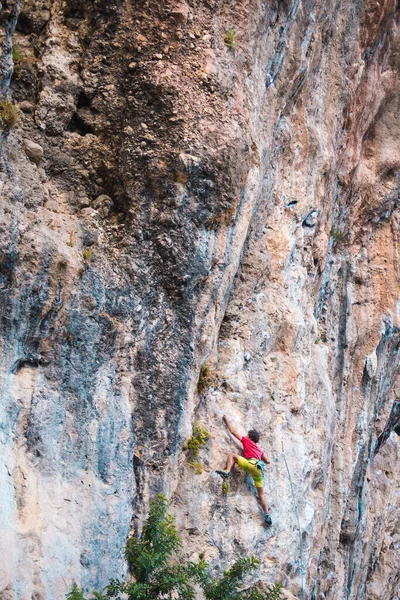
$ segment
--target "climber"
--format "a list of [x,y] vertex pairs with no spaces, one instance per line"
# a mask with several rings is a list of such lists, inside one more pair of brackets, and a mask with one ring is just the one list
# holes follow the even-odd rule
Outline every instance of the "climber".
[[226,469],[216,471],[224,480],[228,479],[232,468],[235,463],[242,469],[250,474],[253,479],[264,514],[264,522],[266,526],[272,526],[272,520],[269,514],[264,494],[263,485],[263,466],[260,461],[266,464],[270,464],[270,462],[261,448],[256,444],[259,440],[259,435],[257,431],[251,430],[247,433],[248,437],[242,436],[233,428],[224,414],[223,419],[230,433],[242,443],[243,447],[244,458],[234,453],[229,454],[228,456]]

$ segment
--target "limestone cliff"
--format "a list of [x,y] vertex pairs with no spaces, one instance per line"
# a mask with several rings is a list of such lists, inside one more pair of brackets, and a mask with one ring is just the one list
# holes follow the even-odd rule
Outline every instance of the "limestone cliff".
[[[255,554],[263,561],[258,578],[282,582],[296,597],[323,600],[393,600],[400,595],[400,441],[399,437],[400,275],[399,233],[400,109],[398,6],[396,0],[167,0],[0,0],[1,51],[0,314],[1,387],[0,418],[0,599],[5,600],[59,600],[73,580],[90,590],[125,572],[122,549],[130,529],[139,530],[151,496],[160,489],[169,494],[188,558],[202,553],[219,570],[243,554]],[[216,471],[235,444],[221,424],[226,412],[238,429],[259,428],[262,444],[271,459],[266,486],[274,527],[263,530],[253,492],[237,472],[224,499]],[[204,470],[198,475],[188,463],[185,443],[194,422],[201,422],[212,435],[199,454]],[[205,363],[211,372],[205,390],[198,394],[199,373]],[[18,110],[17,123],[4,112]],[[293,500],[284,457],[293,482]]]

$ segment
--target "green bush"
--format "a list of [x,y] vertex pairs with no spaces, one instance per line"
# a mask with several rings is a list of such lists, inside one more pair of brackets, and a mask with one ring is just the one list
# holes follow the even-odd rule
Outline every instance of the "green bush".
[[12,49],[12,57],[14,64],[19,63],[23,60],[23,56],[21,52],[18,47],[19,46],[14,46]]
[[190,465],[194,468],[197,474],[201,474],[203,471],[203,466],[197,459],[199,455],[200,446],[205,445],[210,435],[208,431],[205,428],[194,423],[192,427],[192,434],[186,444],[186,449],[189,451],[188,456],[188,461]]
[[82,250],[82,254],[85,266],[88,266],[90,261],[94,254],[94,250],[91,246],[90,248],[85,248]]
[[194,584],[199,583],[204,574],[207,564],[202,560],[198,563],[180,561],[171,565],[171,560],[181,547],[181,541],[176,529],[173,517],[167,513],[167,499],[160,493],[150,504],[149,514],[140,537],[131,537],[126,545],[125,555],[131,572],[135,580],[132,584],[112,580],[106,590],[106,598],[118,598],[119,593],[124,593],[128,595],[129,600],[173,598],[177,600],[194,600],[195,596]]
[[236,33],[235,29],[232,28],[226,32],[224,39],[225,44],[230,48],[235,48],[237,44],[236,39]]
[[248,593],[245,595],[240,592],[238,588],[242,586],[244,577],[252,571],[259,565],[259,561],[254,557],[244,558],[239,559],[231,568],[223,572],[222,578],[216,579],[212,579],[205,583],[203,587],[205,596],[207,600],[235,600],[239,598],[252,598]]
[[345,239],[347,234],[346,233],[346,232],[337,228],[335,228],[334,225],[331,229],[330,233],[330,237],[331,237],[336,241],[341,241]]
[[205,364],[201,366],[198,383],[198,390],[199,396],[207,389],[211,387],[216,387],[218,384],[218,377],[216,372],[210,368],[209,364]]
[[74,583],[71,588],[70,592],[68,592],[66,596],[66,600],[85,600],[83,593],[83,591]]
[[278,583],[272,586],[268,586],[266,600],[282,600],[281,589],[282,591],[282,584]]
[[21,67],[23,60],[23,56],[21,52],[17,46],[12,47],[12,57],[14,65],[14,78],[18,80],[21,78]]
[[189,461],[190,466],[194,468],[197,475],[198,473],[199,475],[203,473],[203,465],[198,461]]
[[254,557],[243,557],[234,563],[230,569],[224,571],[222,577],[218,578],[209,578],[203,584],[203,589],[206,600],[281,600],[281,590],[282,586],[278,584],[267,588],[265,592],[258,590],[255,586],[242,590],[244,578],[258,567],[260,561]]
[[[231,568],[223,572],[222,577],[214,578],[208,573],[208,566],[201,554],[198,562],[185,562],[177,555],[182,545],[172,516],[167,513],[167,499],[160,493],[150,504],[149,512],[140,537],[130,537],[125,550],[125,554],[134,582],[122,582],[113,578],[103,591],[94,593],[93,597],[99,600],[121,600],[121,594],[126,594],[129,600],[194,600],[196,596],[196,586],[202,586],[206,600],[281,600],[280,585],[273,586],[264,593],[252,587],[242,591],[244,577],[257,568],[259,561],[253,557],[239,559]],[[74,583],[71,590],[66,596],[66,600],[85,600],[81,589]]]
[[16,123],[18,119],[18,112],[14,104],[9,100],[4,100],[0,102],[0,116],[4,124],[8,129],[13,127]]
[[210,434],[205,428],[194,423],[192,427],[192,434],[188,441],[186,445],[190,452],[192,458],[197,458],[199,455],[199,450],[201,445],[205,445],[207,441],[210,436]]
[[15,80],[20,80],[22,76],[22,72],[23,66],[27,68],[33,65],[36,61],[33,51],[25,48],[21,50],[19,46],[13,46],[12,51],[12,57],[14,65],[14,71],[13,76]]

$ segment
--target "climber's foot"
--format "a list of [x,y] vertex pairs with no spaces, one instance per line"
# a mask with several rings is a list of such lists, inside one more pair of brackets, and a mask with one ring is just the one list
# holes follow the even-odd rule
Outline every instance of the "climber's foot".
[[216,473],[220,475],[224,480],[227,480],[229,478],[230,474],[231,473],[221,470],[217,470]]
[[264,518],[264,524],[266,527],[270,527],[272,524],[272,520],[269,514],[267,513],[265,513]]

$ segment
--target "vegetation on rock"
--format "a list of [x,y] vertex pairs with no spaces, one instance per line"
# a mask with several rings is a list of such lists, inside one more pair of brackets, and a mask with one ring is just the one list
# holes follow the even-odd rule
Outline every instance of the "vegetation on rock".
[[230,48],[235,48],[237,44],[236,39],[236,33],[235,29],[232,28],[226,32],[224,39],[225,44]]
[[72,586],[71,590],[66,594],[66,600],[84,600],[84,598],[83,591],[74,583]]
[[195,468],[197,474],[201,474],[203,470],[202,464],[197,460],[199,453],[200,446],[205,445],[207,441],[210,436],[209,432],[203,427],[194,423],[192,427],[192,434],[187,442],[186,447],[189,451],[188,459],[191,466]]
[[91,248],[84,248],[82,251],[83,258],[85,266],[87,267],[88,266],[90,261],[94,254],[94,250],[91,246]]
[[0,102],[0,116],[4,124],[8,129],[13,127],[16,123],[18,119],[18,112],[14,104],[9,100],[4,100]]
[[[98,600],[121,600],[121,593],[131,600],[194,600],[196,596],[196,587],[200,586],[203,590],[206,600],[277,600],[281,599],[279,583],[263,593],[252,586],[242,590],[244,578],[258,567],[259,562],[255,557],[241,558],[219,577],[213,577],[209,574],[208,565],[201,554],[198,562],[176,560],[176,556],[181,547],[181,540],[176,528],[173,516],[167,513],[167,498],[160,493],[150,504],[149,512],[140,537],[130,537],[125,550],[125,554],[134,582],[123,582],[113,578],[103,592],[94,592],[92,596]],[[66,600],[86,600],[83,591],[74,583],[71,589],[66,596]]]
[[261,562],[254,557],[243,557],[234,563],[228,570],[224,571],[222,577],[210,579],[203,587],[205,598],[208,600],[281,600],[281,595],[280,593],[281,587],[280,583],[270,587],[265,591],[258,590],[255,586],[242,590],[244,578],[258,567]]
[[14,65],[14,76],[17,80],[21,78],[21,67],[23,59],[23,56],[20,50],[16,45],[12,49],[12,57]]
[[333,226],[330,231],[330,237],[334,239],[336,241],[343,241],[346,237],[346,232],[340,229]]
[[209,432],[203,427],[194,423],[192,430],[192,434],[187,443],[187,447],[191,452],[193,456],[197,458],[199,454],[199,450],[200,446],[206,444],[207,440],[210,436]]
[[200,371],[198,383],[198,393],[201,394],[210,387],[214,387],[218,384],[218,380],[216,372],[212,370],[208,364],[204,364],[201,368]]

